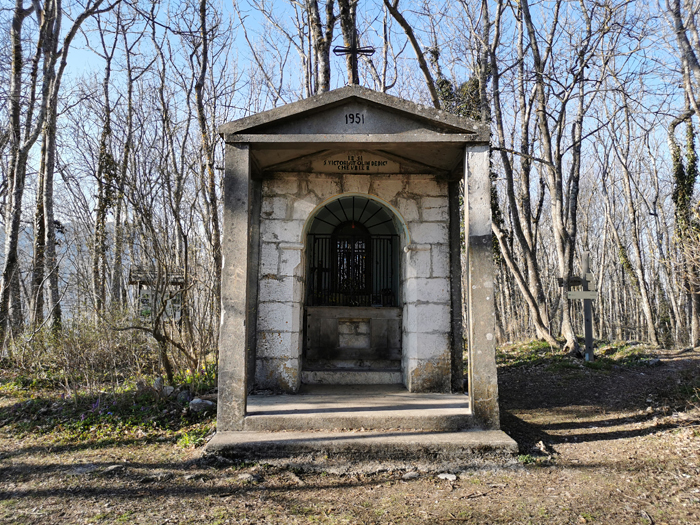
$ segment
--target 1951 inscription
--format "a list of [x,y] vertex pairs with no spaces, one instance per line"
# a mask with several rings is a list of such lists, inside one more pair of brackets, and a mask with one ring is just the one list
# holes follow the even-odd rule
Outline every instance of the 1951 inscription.
[[364,113],[345,113],[345,124],[350,124],[363,125],[365,122],[365,117]]

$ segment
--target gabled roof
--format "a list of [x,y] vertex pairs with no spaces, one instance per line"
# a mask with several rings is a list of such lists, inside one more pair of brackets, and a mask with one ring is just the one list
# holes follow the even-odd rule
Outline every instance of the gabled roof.
[[383,93],[378,92],[356,85],[350,85],[224,124],[218,130],[226,139],[232,135],[279,134],[285,135],[302,134],[321,134],[338,133],[333,126],[338,124],[343,108],[352,107],[370,107],[375,115],[381,115],[381,124],[377,123],[375,127],[364,130],[358,129],[351,133],[378,134],[397,134],[414,131],[418,128],[430,133],[469,135],[468,141],[488,141],[488,126],[473,120],[423,106]]

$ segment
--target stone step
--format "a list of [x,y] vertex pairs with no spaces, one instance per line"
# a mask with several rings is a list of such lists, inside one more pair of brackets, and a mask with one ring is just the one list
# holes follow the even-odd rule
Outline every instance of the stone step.
[[334,369],[306,369],[302,370],[301,382],[304,384],[315,384],[358,385],[403,384],[402,372],[400,368],[346,368],[340,369],[336,368]]
[[415,462],[426,462],[426,467],[443,471],[446,467],[455,472],[470,467],[483,467],[491,462],[504,463],[513,462],[518,450],[517,443],[503,432],[496,430],[472,430],[459,432],[373,432],[357,431],[335,432],[218,432],[206,446],[206,454],[241,461],[265,461],[274,464],[280,461],[286,464],[292,464],[305,470],[356,469],[363,464],[373,462],[391,462],[392,468],[415,468]]
[[247,413],[244,419],[244,429],[248,431],[309,431],[355,429],[386,429],[448,431],[462,430],[474,427],[476,423],[469,407],[469,396],[462,394],[412,394],[397,385],[373,385],[345,386],[305,385],[306,394],[270,396],[253,395],[248,397]]
[[244,420],[244,427],[246,431],[268,432],[285,431],[336,431],[346,429],[383,430],[390,429],[404,431],[412,431],[419,430],[435,432],[463,431],[477,426],[473,416],[467,413],[445,415],[425,414],[420,416],[400,414],[337,414],[326,414],[321,417],[315,417],[307,415],[287,415],[273,414],[247,415]]
[[374,359],[370,360],[346,359],[328,359],[306,360],[303,367],[304,370],[342,369],[352,368],[369,370],[374,369],[390,369],[401,370],[401,358],[397,359]]
[[402,354],[400,349],[388,350],[384,350],[368,348],[349,348],[337,347],[335,348],[323,348],[307,349],[306,359],[311,360],[323,360],[325,359],[338,360],[401,360]]

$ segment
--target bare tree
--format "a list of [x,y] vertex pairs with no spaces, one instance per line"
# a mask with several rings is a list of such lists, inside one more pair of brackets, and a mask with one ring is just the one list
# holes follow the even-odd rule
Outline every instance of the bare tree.
[[415,53],[419,66],[425,80],[430,96],[432,102],[435,108],[440,109],[440,102],[434,79],[423,50],[416,37],[413,29],[407,20],[399,10],[399,0],[384,0],[384,4],[391,15],[403,29]]
[[[673,195],[675,223],[675,239],[681,250],[679,263],[685,291],[688,295],[690,324],[690,346],[700,346],[700,289],[697,285],[697,280],[696,276],[700,274],[700,269],[696,265],[693,257],[686,258],[690,253],[684,247],[693,242],[697,225],[692,222],[693,210],[692,203],[694,188],[698,175],[697,157],[695,149],[695,134],[692,119],[693,110],[687,110],[684,114],[672,121],[669,130],[669,148],[671,152],[674,184]],[[675,136],[676,126],[686,121],[686,154],[684,158]]]
[[324,93],[330,89],[331,72],[330,63],[330,52],[337,15],[334,10],[334,0],[326,0],[325,11],[325,28],[319,12],[319,5],[317,0],[306,0],[306,6],[313,46],[313,53],[315,56],[314,85],[316,86],[314,93]]
[[[684,114],[673,120],[669,128],[669,146],[672,156],[675,187],[674,196],[677,241],[681,244],[686,243],[689,234],[692,238],[691,227],[691,201],[697,176],[692,116],[700,117],[700,108],[696,94],[700,85],[700,63],[697,56],[700,51],[700,37],[697,26],[699,13],[697,4],[693,1],[666,0],[666,12],[672,27],[680,56],[685,94],[690,107]],[[699,270],[693,264],[692,260],[687,260],[680,262],[684,269],[686,287],[690,304],[691,346],[700,346],[700,289],[694,285],[694,279],[688,276]],[[686,141],[687,145],[686,166],[683,165],[680,149],[675,138],[675,129],[681,121],[687,121],[688,136]],[[682,255],[687,255],[688,251],[682,251]]]
[[[11,284],[19,280],[17,252],[27,165],[29,153],[45,126],[47,130],[44,164],[43,199],[47,241],[46,265],[55,268],[55,253],[51,253],[55,245],[52,198],[53,170],[55,155],[55,134],[57,106],[62,77],[66,67],[68,53],[73,40],[82,24],[101,9],[103,0],[89,0],[74,20],[61,40],[64,9],[60,0],[48,0],[42,8],[38,2],[25,9],[23,0],[16,0],[12,21],[11,40],[13,48],[12,73],[10,92],[12,140],[12,164],[10,176],[10,188],[11,198],[5,212],[6,225],[5,258],[0,279],[0,336],[5,339],[10,302],[18,304],[18,286]],[[29,83],[26,90],[29,99],[28,109],[24,114],[24,126],[21,122],[22,117],[21,105],[23,86],[23,69],[25,64],[22,45],[22,30],[26,20],[34,12],[40,27],[35,53],[30,63]],[[55,323],[60,323],[60,311],[57,298],[52,287],[50,296],[52,313]],[[42,60],[40,99],[36,108],[40,58]],[[112,3],[105,9],[111,9]]]
[[214,134],[210,128],[204,104],[204,90],[210,58],[210,31],[207,26],[208,21],[207,0],[199,0],[199,33],[200,39],[198,60],[199,70],[195,84],[196,106],[202,150],[204,157],[203,171],[205,191],[205,201],[208,218],[206,218],[211,226],[211,247],[213,259],[214,271],[213,315],[215,319],[219,319],[221,314],[221,280],[222,270],[221,231],[219,220],[219,203],[217,191],[217,179],[214,169],[214,147],[211,138]]
[[[622,94],[622,100],[617,99],[618,105],[621,109],[622,118],[618,120],[617,115],[608,115],[608,120],[611,127],[610,136],[613,150],[620,168],[622,184],[624,191],[631,244],[634,256],[631,261],[629,257],[625,258],[633,273],[633,278],[642,303],[642,307],[647,326],[648,341],[654,345],[658,345],[659,341],[655,324],[655,315],[652,309],[649,291],[649,285],[645,269],[645,262],[642,252],[641,227],[638,212],[638,203],[633,194],[633,171],[635,171],[633,156],[638,157],[633,150],[634,142],[632,127],[631,101],[626,98],[625,87],[618,82],[618,92]],[[615,228],[611,228],[616,239],[621,254],[626,252],[620,239],[619,231]]]
[[698,59],[698,53],[700,49],[700,39],[697,26],[698,6],[693,0],[685,0],[682,5],[681,0],[666,0],[666,12],[672,27],[680,55],[681,63],[683,70],[683,84],[686,95],[696,115],[700,115],[700,108],[695,94],[700,84],[700,63]]
[[[480,45],[484,55],[483,61],[488,63],[493,83],[493,115],[496,138],[496,148],[500,153],[500,161],[505,178],[506,195],[512,232],[522,256],[522,267],[518,265],[516,256],[508,239],[511,233],[504,230],[498,222],[494,222],[493,228],[503,257],[528,305],[537,336],[547,341],[552,345],[558,346],[550,328],[537,255],[539,222],[543,208],[544,190],[544,177],[539,177],[539,195],[533,206],[531,177],[534,162],[545,163],[534,155],[530,121],[534,107],[528,77],[525,70],[526,34],[523,18],[518,16],[517,27],[517,61],[516,92],[520,109],[519,151],[515,152],[507,142],[509,135],[505,123],[504,107],[507,102],[503,99],[501,85],[501,66],[498,54],[501,45],[501,30],[505,4],[499,3],[492,23],[487,3],[483,1],[481,15],[484,27]],[[518,155],[520,162],[519,175],[514,165],[514,154]],[[493,40],[488,36],[493,26]],[[521,178],[518,185],[517,174]]]

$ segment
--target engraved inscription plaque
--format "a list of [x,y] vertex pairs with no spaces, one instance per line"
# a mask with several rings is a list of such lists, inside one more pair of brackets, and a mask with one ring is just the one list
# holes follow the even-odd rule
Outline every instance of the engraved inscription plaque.
[[389,174],[400,173],[400,165],[397,161],[390,160],[375,153],[359,151],[349,151],[344,153],[325,156],[316,159],[312,161],[312,172],[337,173],[385,173]]

